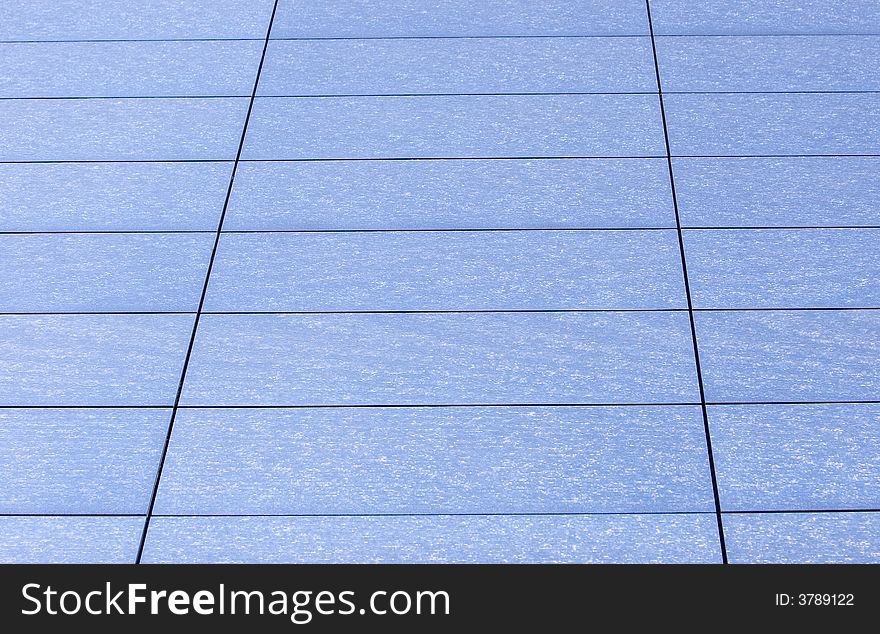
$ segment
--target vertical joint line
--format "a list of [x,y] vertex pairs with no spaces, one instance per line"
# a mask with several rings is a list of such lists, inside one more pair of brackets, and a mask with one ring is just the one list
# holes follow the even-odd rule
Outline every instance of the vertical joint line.
[[677,231],[684,286],[687,303],[696,373],[698,385],[713,493],[717,526],[723,563],[727,564],[728,560],[718,484],[711,438],[706,398],[702,375],[693,304],[688,274],[682,228],[674,178],[672,155],[669,137],[658,57],[651,13],[650,0],[645,0],[657,86],[671,192]]
[[159,486],[169,448],[170,441],[176,416],[179,408],[186,375],[190,361],[201,316],[203,311],[210,278],[215,260],[222,231],[230,200],[237,168],[240,161],[247,131],[270,38],[271,32],[279,0],[275,0],[271,14],[247,110],[222,209],[215,234],[214,241],[187,349],[183,364],[174,402],[164,441],[139,544],[135,564],[141,563],[148,533],[153,514]]

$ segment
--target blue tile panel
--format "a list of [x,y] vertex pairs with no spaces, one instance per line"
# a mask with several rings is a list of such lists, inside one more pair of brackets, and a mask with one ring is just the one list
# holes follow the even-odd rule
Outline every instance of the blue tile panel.
[[302,517],[250,518],[180,518],[158,517],[153,520],[144,555],[145,563],[175,562],[186,563],[256,562],[271,563],[630,563],[720,563],[720,554],[714,514],[688,515],[505,516]]
[[696,380],[688,318],[683,312],[623,313],[332,314],[328,315],[204,315],[201,320],[183,394],[184,405],[487,404],[538,403],[666,403],[695,402]]
[[0,406],[102,405],[169,405],[173,403],[193,322],[192,315],[6,315],[0,317],[0,385]]
[[28,2],[7,2],[0,6],[0,39],[7,40],[150,39],[241,38],[265,38],[274,0],[125,0],[87,0],[83,2],[59,2],[55,0],[28,0]]
[[731,563],[880,563],[880,513],[872,513],[756,514],[728,515],[724,517],[725,535]]
[[571,92],[657,92],[650,38],[539,38],[459,39],[277,40],[270,42],[257,94],[283,96],[314,95],[488,93]]
[[758,3],[753,0],[702,0],[698,3],[688,0],[650,0],[653,22],[656,34],[724,34],[728,35],[781,34],[848,34],[853,33],[880,34],[880,6],[873,0],[809,0],[766,0]]
[[319,311],[568,309],[589,308],[686,308],[677,236],[674,230],[654,231],[564,231],[305,233],[227,234],[222,237],[212,272],[205,310],[214,311]]
[[184,409],[178,413],[156,508],[156,514],[309,514],[531,513],[715,511],[700,407],[654,407],[526,407],[225,409]]
[[508,157],[665,156],[658,97],[654,95],[523,95],[482,96],[279,98],[258,98],[255,102],[243,153],[245,159],[361,158]]
[[683,226],[695,227],[826,226],[880,226],[880,157],[829,157],[743,158],[677,158],[673,160],[677,200]]
[[661,69],[664,91],[746,92],[750,91],[860,91],[880,89],[880,35],[874,36],[670,37],[657,38],[658,61]]
[[718,156],[815,154],[820,155],[851,154],[880,154],[880,94],[671,94],[664,97],[672,154],[677,155]]
[[1,43],[0,51],[5,63],[0,73],[0,97],[95,97],[190,96],[247,96],[251,94],[263,42],[251,41],[144,42],[127,42]]
[[691,293],[695,308],[795,308],[880,307],[880,229],[780,229],[772,230],[689,230],[684,233]]
[[876,335],[880,326],[880,311],[847,310],[837,311],[698,312],[695,316],[702,363],[702,374],[708,401],[738,402],[791,401],[844,401],[875,400],[880,386],[880,343]]
[[[666,159],[641,159],[410,161],[339,161],[239,163],[224,230],[429,229],[675,227]],[[878,185],[878,207],[870,207],[874,214],[880,206],[880,189]],[[874,182],[865,176],[865,187]]]
[[52,517],[16,516],[0,516],[0,563],[58,563],[96,564],[101,563],[134,563],[144,522],[144,517],[86,517],[56,516]]
[[170,416],[170,409],[25,409],[0,409],[0,466],[4,474],[4,485],[0,495],[0,513],[33,514],[116,514],[146,513]]
[[379,3],[368,0],[340,0],[330,3],[319,0],[281,0],[272,30],[272,37],[289,38],[455,36],[592,35],[649,34],[645,5],[639,0],[583,0],[575,4],[564,0],[548,0],[538,4],[527,0],[487,0],[477,3],[466,0],[445,0],[431,3],[429,10],[421,0],[391,0]]
[[727,511],[772,510],[873,509],[880,498],[880,404],[851,404],[714,406],[708,409],[722,508]]
[[42,100],[0,100],[0,136],[5,142],[0,148],[0,161],[164,160],[230,160],[235,158],[249,98],[202,99],[155,99]]
[[46,163],[0,164],[0,231],[169,231],[192,230],[215,231],[221,214],[231,171],[231,163]]
[[214,240],[214,234],[42,234],[0,235],[0,269],[17,271],[0,279],[0,312],[56,312],[193,311],[197,309]]

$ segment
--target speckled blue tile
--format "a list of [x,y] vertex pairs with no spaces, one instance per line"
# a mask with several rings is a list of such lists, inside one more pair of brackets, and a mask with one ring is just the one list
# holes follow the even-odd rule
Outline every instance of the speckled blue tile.
[[48,563],[94,564],[101,563],[134,563],[144,522],[143,517],[68,517],[0,516],[0,563],[18,563],[25,564]]
[[0,279],[0,312],[50,312],[193,311],[197,309],[214,241],[214,234],[46,234],[0,235],[0,269],[17,272]]
[[388,0],[378,3],[367,0],[340,0],[330,3],[319,0],[281,0],[272,30],[272,37],[362,37],[443,36],[575,35],[648,34],[645,4],[637,0],[585,0],[574,4],[563,0],[548,0],[539,4],[525,0],[491,0],[475,3],[464,0],[444,0],[427,5],[420,0]]
[[657,91],[650,38],[599,38],[412,39],[356,40],[278,40],[270,42],[259,85],[259,95],[314,95],[485,93],[562,92],[646,92]]
[[695,315],[707,401],[729,402],[874,400],[880,388],[880,342],[876,336],[880,326],[880,311],[768,311],[764,312],[700,312]]
[[700,407],[652,407],[559,408],[483,407],[443,408],[180,409],[156,505],[156,514],[233,514],[524,513],[714,511]]
[[190,230],[215,231],[221,214],[231,171],[231,163],[82,163],[22,164],[0,164],[0,231],[127,231]]
[[94,0],[58,2],[58,0],[29,0],[25,2],[7,2],[0,6],[0,39],[11,40],[131,39],[243,38],[265,38],[274,0],[129,0],[122,2],[115,0]]
[[33,514],[71,513],[122,514],[146,513],[170,415],[171,409],[28,409],[0,409],[0,467],[4,474],[4,485],[0,494],[0,513]]
[[0,75],[0,97],[130,97],[153,96],[247,96],[251,94],[262,49],[262,41],[151,42],[10,43],[0,44],[0,55],[5,60]]
[[880,513],[839,513],[787,514],[747,514],[725,515],[724,522],[727,549],[731,563],[812,563],[819,564],[842,563],[880,563]]
[[235,159],[249,98],[203,99],[158,99],[39,100],[0,100],[0,137],[5,141],[0,147],[0,161],[158,160]]
[[880,406],[873,404],[827,404],[823,405],[778,405],[714,406],[709,408],[713,450],[722,506],[725,511],[776,510],[868,509],[876,508],[880,493]]
[[193,317],[189,315],[46,315],[42,316],[0,316],[0,406],[31,405],[169,405],[173,402],[180,376],[180,371],[191,333]]
[[880,154],[880,94],[671,94],[664,97],[672,153],[676,155],[720,156],[760,155],[837,154]]
[[844,157],[828,157],[673,159],[677,199],[683,226],[837,226],[880,225],[880,157]]
[[695,308],[795,308],[880,307],[880,229],[775,229],[771,230],[690,230],[684,232],[690,287]]
[[157,517],[152,521],[144,554],[146,563],[218,563],[222,562],[275,563],[607,563],[720,563],[720,553],[714,515],[501,516],[369,517],[209,518],[179,518]]
[[859,91],[880,89],[880,36],[808,36],[774,37],[659,37],[656,41],[664,91],[707,91],[711,92],[764,91]]
[[766,0],[758,3],[753,0],[702,0],[698,4],[688,0],[651,0],[652,21],[657,34],[786,34],[793,33],[816,34],[838,34],[857,33],[880,34],[880,6],[873,0],[811,0],[807,3],[800,0]]
[[566,231],[295,233],[229,234],[222,236],[212,272],[206,303],[208,311],[476,310],[608,308],[686,308],[678,241],[675,230],[657,231]]
[[243,154],[244,159],[472,157],[476,158],[564,156],[665,156],[658,98],[653,95],[551,95],[485,96],[279,98],[259,98],[255,101]]
[[695,373],[687,313],[652,312],[648,313],[514,313],[285,315],[203,315],[183,394],[184,405],[397,404],[624,403],[695,402]]
[[224,229],[233,230],[410,229],[652,227],[676,227],[665,159],[573,160],[371,161],[331,161],[239,164]]

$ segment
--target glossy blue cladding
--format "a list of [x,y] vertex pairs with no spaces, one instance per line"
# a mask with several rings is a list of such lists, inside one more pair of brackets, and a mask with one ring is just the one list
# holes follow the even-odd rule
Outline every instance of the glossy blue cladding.
[[310,311],[450,310],[548,310],[598,308],[686,308],[677,237],[674,230],[654,231],[545,231],[310,233],[227,234],[222,237],[211,278],[205,309],[209,311]]
[[427,229],[512,229],[676,227],[665,158],[648,159],[587,159],[426,161],[316,161],[239,163],[224,229],[231,230],[336,230]]
[[494,37],[531,35],[554,36],[614,35],[649,34],[645,4],[640,0],[583,0],[575,4],[562,0],[549,0],[537,4],[528,0],[486,0],[477,3],[466,0],[444,0],[427,4],[421,0],[394,0],[378,3],[367,0],[342,0],[330,3],[319,0],[280,0],[271,36],[280,38],[369,37],[383,38],[420,36],[441,37],[489,36]]
[[384,0],[9,0],[0,4],[0,468],[0,562],[210,562],[563,563],[878,562],[880,334],[880,5],[874,0]]
[[248,159],[436,158],[453,157],[487,158],[520,157],[661,156],[665,154],[657,95],[560,95],[341,97],[311,98],[256,98],[242,157]]
[[463,313],[387,313],[308,315],[202,315],[182,396],[183,405],[354,405],[628,403],[669,403],[692,402],[698,397],[687,315],[683,312],[540,313]]
[[270,42],[258,94],[265,95],[441,94],[448,93],[479,94],[545,92],[657,92],[650,38],[613,37],[567,38],[456,38],[293,40],[278,40]]
[[172,409],[98,409],[0,408],[0,464],[4,474],[4,486],[0,496],[0,513],[27,514],[141,514],[146,512]]
[[[493,407],[407,408],[191,409],[179,411],[157,504],[157,514],[287,514],[291,515],[445,513],[607,513],[620,512],[713,511],[713,505],[701,413],[697,406],[679,407]],[[214,442],[202,442],[208,434]]]
[[173,231],[199,230],[215,232],[222,211],[231,171],[232,163],[178,163],[170,162],[148,163],[14,163],[0,164],[0,206],[4,210],[0,220],[0,232]]
[[176,562],[181,563],[465,563],[720,563],[720,553],[714,514],[689,515],[636,515],[512,516],[294,517],[257,518],[201,517],[156,517],[144,555],[144,563]]

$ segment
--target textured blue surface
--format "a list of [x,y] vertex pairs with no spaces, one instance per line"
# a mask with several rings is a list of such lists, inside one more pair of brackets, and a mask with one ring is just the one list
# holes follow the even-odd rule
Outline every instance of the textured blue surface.
[[880,154],[880,93],[807,94],[792,93],[787,94],[673,94],[665,97],[671,149],[674,155],[718,156],[765,155],[793,155]]
[[484,0],[477,2],[466,0],[442,0],[428,4],[421,0],[390,0],[379,3],[368,0],[341,0],[331,3],[320,0],[281,0],[272,32],[273,37],[401,37],[424,36],[477,36],[566,35],[649,34],[645,6],[640,0],[582,0],[576,4],[563,0],[546,0],[538,4],[528,0]]
[[723,508],[734,511],[762,510],[875,509],[880,492],[880,407],[876,404],[851,404],[710,406],[709,415],[717,473]]
[[540,38],[476,39],[282,40],[270,42],[259,88],[259,95],[434,94],[451,93],[604,92],[657,92],[650,38]]
[[699,339],[706,396],[709,401],[793,401],[874,400],[880,387],[880,340],[876,337],[880,324],[880,311],[856,311],[818,311],[718,312],[697,313],[696,317],[697,335]]
[[0,101],[0,136],[5,142],[0,148],[0,160],[7,161],[165,160],[234,159],[248,103],[248,98],[202,99],[144,99],[80,100],[14,100]]
[[676,227],[665,159],[590,159],[584,160],[352,161],[276,162],[239,164],[225,229],[234,230],[320,230],[431,229]]
[[698,407],[533,408],[509,407],[290,409],[188,409],[179,414],[175,424],[171,457],[166,464],[156,509],[157,514],[203,514],[526,513],[565,513],[693,511],[713,511],[702,418]]
[[487,310],[605,308],[686,308],[676,231],[557,231],[310,233],[232,234],[222,236],[205,307],[209,311]]
[[256,98],[243,153],[244,159],[363,158],[647,156],[665,155],[658,99],[652,95],[569,95],[389,97]]
[[0,165],[0,231],[165,231],[198,230],[215,231],[220,217],[231,170],[231,163],[12,163]]
[[843,513],[749,514],[725,516],[725,522],[729,556],[732,563],[880,563],[880,513],[867,513],[849,512]]
[[880,226],[880,180],[876,177],[880,170],[880,157],[828,157],[740,158],[678,158],[673,160],[678,204],[683,225],[692,227],[833,226]]
[[0,75],[0,97],[117,97],[166,96],[241,96],[250,94],[262,47],[259,41],[220,41],[170,42],[143,41],[139,42],[108,42],[10,43],[0,44],[0,55],[5,60]]
[[658,60],[664,70],[663,85],[665,91],[700,91],[715,92],[738,91],[853,91],[876,90],[880,87],[880,35],[874,36],[712,37],[657,37]]
[[[729,561],[880,561],[878,394],[880,390],[880,239],[880,5],[874,0],[546,0],[279,0],[245,0],[6,0],[0,6],[0,461],[5,478],[0,497],[0,561],[132,562],[145,535],[143,561],[454,562],[719,562],[724,556],[717,521],[723,521]],[[706,431],[708,423],[720,503],[716,508]]]
[[156,518],[144,557],[145,562],[227,563],[242,562],[288,563],[575,563],[718,563],[720,556],[714,515],[693,515],[503,516],[305,517],[267,518]]
[[880,307],[880,229],[773,229],[769,230],[690,230],[684,234],[692,296],[695,308],[789,308]]
[[77,514],[130,514],[146,512],[170,416],[171,409],[83,409],[0,409],[0,466],[4,474],[4,485],[0,495],[0,513]]
[[16,270],[16,274],[0,278],[0,312],[54,312],[193,311],[197,308],[199,292],[202,286],[213,241],[213,234],[51,234],[0,235],[0,269]]
[[694,402],[696,381],[686,313],[547,313],[509,313],[273,315],[203,315],[183,393],[184,405],[250,405],[604,403]]

